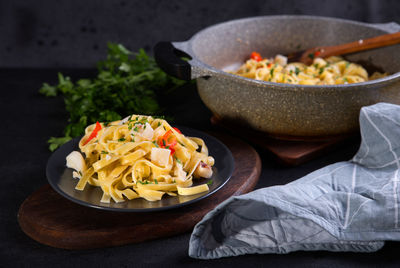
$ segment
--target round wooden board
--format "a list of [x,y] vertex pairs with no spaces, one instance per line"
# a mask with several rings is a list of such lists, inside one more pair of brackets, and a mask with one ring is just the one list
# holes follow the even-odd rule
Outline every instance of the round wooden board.
[[261,170],[261,161],[258,154],[251,146],[236,138],[216,133],[212,133],[229,147],[234,157],[235,167],[233,175],[224,187],[209,197],[193,204],[178,209],[147,213],[130,213],[105,211],[87,207],[71,202],[54,191],[49,185],[45,185],[27,198],[20,207],[18,214],[18,221],[23,231],[30,237],[39,242],[53,247],[69,249],[86,249],[107,247],[139,242],[178,234],[191,231],[195,225],[201,220],[203,216],[217,205],[231,196],[243,194],[253,190],[258,180]]

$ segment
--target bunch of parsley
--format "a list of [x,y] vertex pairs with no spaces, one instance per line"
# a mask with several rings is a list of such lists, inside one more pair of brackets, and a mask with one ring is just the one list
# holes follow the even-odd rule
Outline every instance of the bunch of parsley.
[[97,121],[104,122],[108,122],[121,119],[124,116],[131,114],[142,114],[151,115],[160,114],[162,110],[157,100],[156,96],[159,90],[169,90],[183,84],[184,82],[171,77],[166,74],[158,67],[153,58],[149,57],[143,49],[134,54],[120,44],[109,43],[107,59],[98,63],[98,73],[96,77],[92,79],[80,79],[74,83],[70,78],[60,73],[58,75],[58,83],[54,86],[44,83],[39,92],[49,97],[53,97],[59,94],[63,96],[65,103],[65,107],[69,114],[68,124],[64,130],[64,137],[51,137],[48,141],[50,150],[53,151],[60,146],[73,138],[84,134],[84,130],[86,126]]

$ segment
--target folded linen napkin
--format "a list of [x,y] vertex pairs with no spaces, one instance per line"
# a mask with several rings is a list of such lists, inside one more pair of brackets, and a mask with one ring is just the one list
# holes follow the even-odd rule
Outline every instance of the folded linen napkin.
[[286,253],[299,250],[317,250],[340,251],[371,252],[380,249],[386,240],[400,240],[400,189],[399,180],[400,158],[400,106],[386,103],[380,103],[362,108],[360,114],[361,146],[352,160],[333,164],[311,173],[304,177],[286,185],[263,188],[244,195],[231,197],[219,205],[205,216],[195,227],[191,236],[189,248],[189,255],[194,258],[207,259],[258,253]]

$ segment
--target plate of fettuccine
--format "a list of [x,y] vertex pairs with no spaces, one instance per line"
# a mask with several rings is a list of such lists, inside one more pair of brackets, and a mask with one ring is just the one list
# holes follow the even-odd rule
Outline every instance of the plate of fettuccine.
[[184,127],[173,127],[164,119],[141,115],[132,115],[121,120],[105,123],[97,122],[87,127],[84,136],[74,139],[65,144],[51,155],[47,164],[46,174],[49,182],[53,189],[66,198],[78,204],[99,209],[128,212],[145,212],[177,208],[186,205],[199,201],[211,195],[223,187],[232,175],[234,167],[234,159],[229,149],[220,141],[214,137],[200,131]]

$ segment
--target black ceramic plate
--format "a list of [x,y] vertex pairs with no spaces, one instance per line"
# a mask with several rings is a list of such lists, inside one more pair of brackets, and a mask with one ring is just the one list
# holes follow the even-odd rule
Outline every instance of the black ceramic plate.
[[[123,212],[147,212],[171,209],[194,203],[211,195],[223,187],[230,178],[234,169],[234,159],[229,149],[221,142],[215,138],[202,132],[184,127],[179,127],[184,135],[202,138],[205,142],[209,150],[209,155],[213,156],[215,160],[215,164],[213,168],[212,184],[209,187],[209,191],[190,196],[177,196],[175,197],[164,195],[161,201],[151,202],[141,198],[130,200],[120,203],[115,203],[112,199],[110,203],[101,203],[102,191],[99,187],[92,186],[88,184],[82,192],[74,189],[79,180],[72,177],[72,169],[66,167],[66,157],[70,152],[75,150],[79,151],[78,143],[80,138],[76,138],[65,144],[51,155],[48,161],[46,169],[46,174],[49,182],[53,189],[66,198],[81,205],[99,209]],[[208,182],[208,178],[207,179],[194,180],[194,185],[202,184]]]

